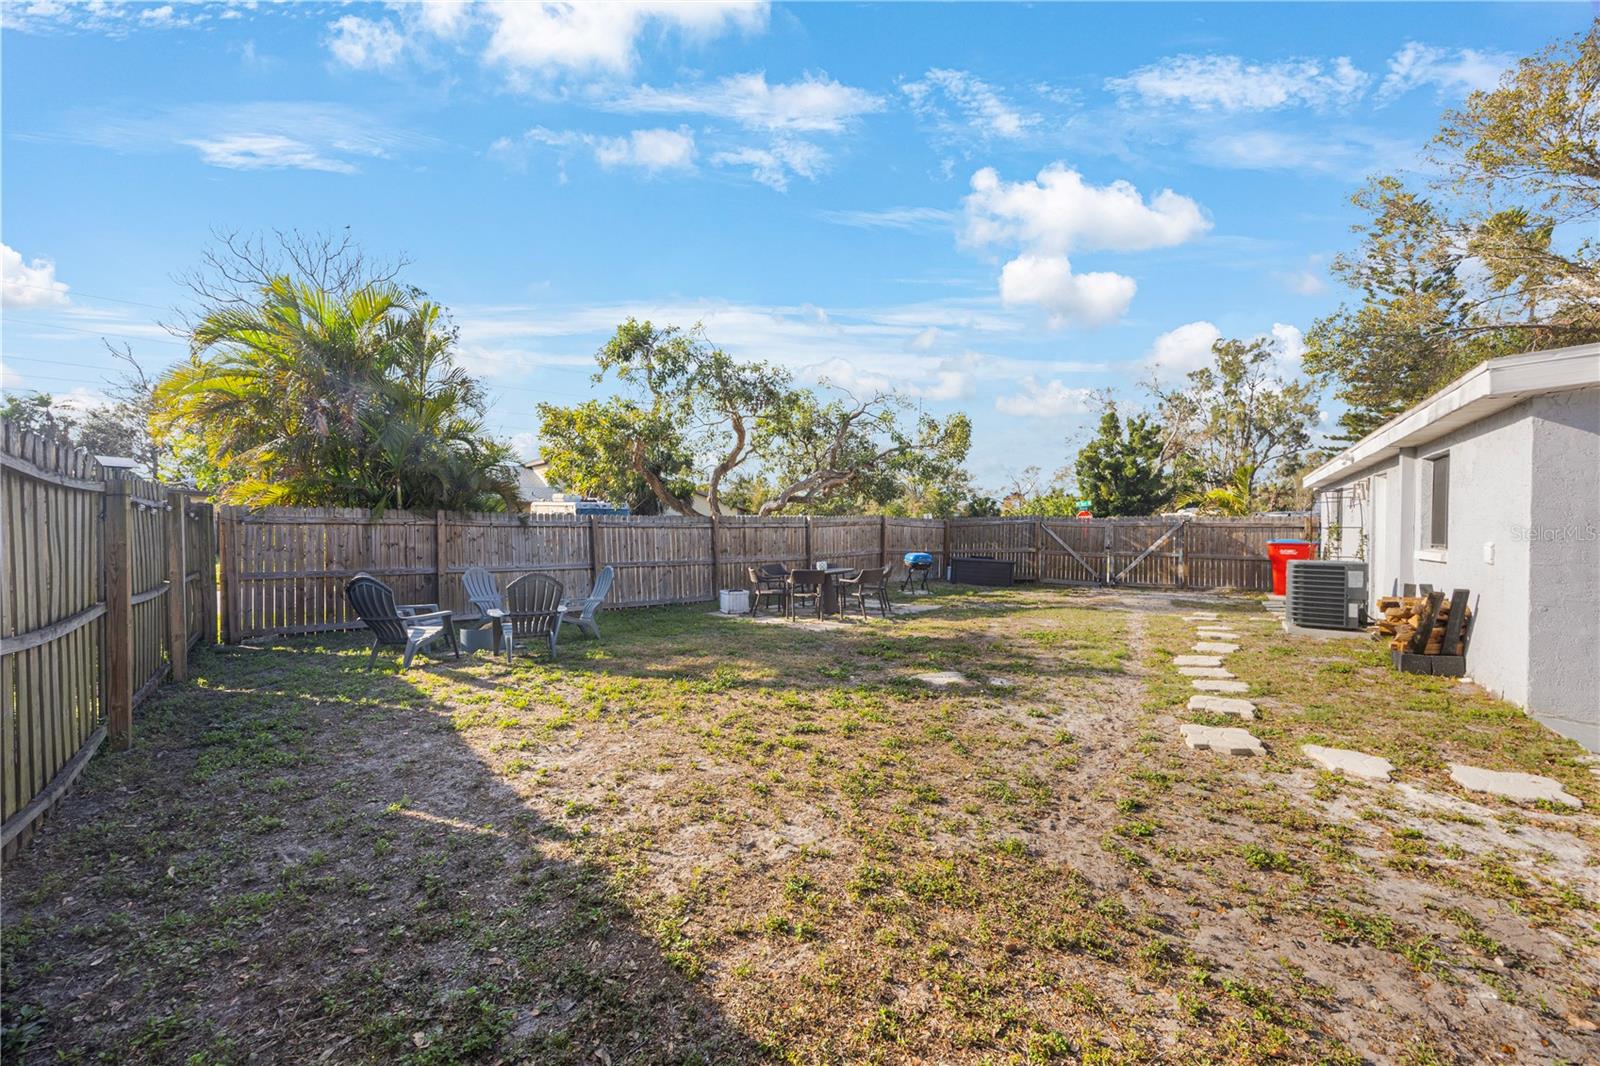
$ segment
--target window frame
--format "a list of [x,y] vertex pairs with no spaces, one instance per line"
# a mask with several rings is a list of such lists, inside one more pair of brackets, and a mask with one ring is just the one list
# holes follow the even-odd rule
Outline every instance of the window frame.
[[1426,478],[1424,485],[1424,506],[1419,530],[1420,550],[1427,553],[1445,553],[1449,546],[1449,533],[1451,473],[1450,451],[1445,451],[1425,458]]

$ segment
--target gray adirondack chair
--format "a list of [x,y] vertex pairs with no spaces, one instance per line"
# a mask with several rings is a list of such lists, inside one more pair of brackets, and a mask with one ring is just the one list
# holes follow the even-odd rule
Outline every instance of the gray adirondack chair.
[[501,628],[502,644],[509,662],[519,639],[526,642],[538,637],[546,637],[552,660],[556,656],[559,633],[563,615],[562,606],[563,585],[547,575],[534,573],[525,575],[511,582],[503,592],[503,609],[490,610],[490,616],[496,618]]
[[607,596],[615,577],[615,572],[613,566],[607,565],[599,573],[589,595],[581,600],[566,601],[562,606],[564,621],[578,626],[581,631],[591,638],[599,640],[600,633],[594,615]]
[[452,612],[440,610],[437,604],[398,605],[391,587],[362,572],[348,583],[345,592],[352,609],[373,634],[373,642],[366,669],[371,669],[381,646],[404,647],[402,670],[408,669],[417,651],[425,649],[442,637],[447,637],[457,659],[461,656],[452,621]]

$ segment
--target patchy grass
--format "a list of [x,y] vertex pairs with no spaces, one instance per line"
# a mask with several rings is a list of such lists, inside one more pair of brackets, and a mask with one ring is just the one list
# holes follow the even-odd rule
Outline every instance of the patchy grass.
[[[690,607],[618,613],[604,620],[604,642],[566,641],[560,660],[470,661],[366,674],[357,638],[301,639],[200,653],[195,683],[167,688],[141,712],[135,749],[103,756],[5,881],[4,1056],[7,1061],[659,1062],[1346,1062],[1393,1054],[1592,1058],[1593,896],[1558,863],[1532,868],[1514,841],[1485,854],[1471,832],[1534,835],[1549,820],[1593,864],[1592,818],[1515,811],[1526,828],[1441,807],[1423,825],[1393,793],[1311,774],[1288,753],[1299,736],[1346,737],[1258,674],[1255,656],[1305,674],[1309,665],[1253,642],[1228,665],[1263,689],[1266,762],[1196,756],[1176,745],[1171,710],[1183,694],[1169,658],[1188,649],[1182,605],[1159,597],[1021,589],[939,591],[928,614],[835,627],[749,624]],[[1569,759],[1564,747],[1502,714],[1465,715],[1413,709],[1445,745],[1485,728]],[[1416,779],[1435,789],[1439,775],[1414,742]],[[914,675],[948,669],[967,683],[933,688]],[[1394,901],[1391,886],[1424,886],[1428,902]]]

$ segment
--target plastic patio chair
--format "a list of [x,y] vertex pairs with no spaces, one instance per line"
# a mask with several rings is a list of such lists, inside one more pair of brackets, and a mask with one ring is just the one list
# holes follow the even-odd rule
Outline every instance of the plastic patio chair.
[[404,647],[402,671],[409,668],[417,651],[425,649],[440,638],[447,635],[456,659],[461,655],[452,621],[452,612],[440,610],[437,604],[398,605],[391,587],[363,572],[347,583],[345,592],[352,609],[373,634],[373,642],[366,669],[371,669],[381,646]]
[[491,610],[490,616],[497,619],[501,629],[502,644],[509,663],[519,639],[525,642],[538,637],[546,638],[552,660],[556,656],[558,637],[563,615],[562,607],[563,587],[560,582],[544,574],[531,573],[512,581],[503,592],[503,609]]
[[839,579],[839,614],[843,617],[849,596],[854,595],[859,599],[863,619],[868,618],[867,605],[869,596],[876,601],[884,618],[889,617],[890,611],[888,584],[890,567],[861,569],[855,576]]
[[467,600],[483,618],[487,618],[490,611],[503,609],[503,600],[497,581],[489,571],[482,567],[471,567],[461,576]]
[[562,603],[563,620],[578,626],[581,631],[591,638],[598,640],[600,636],[595,614],[607,596],[615,577],[615,572],[613,566],[607,565],[600,572],[588,596],[581,600]]

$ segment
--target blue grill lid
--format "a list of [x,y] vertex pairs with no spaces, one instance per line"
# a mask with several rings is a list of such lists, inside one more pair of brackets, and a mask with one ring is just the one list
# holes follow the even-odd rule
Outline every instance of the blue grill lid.
[[926,552],[913,551],[904,553],[903,562],[908,565],[925,564],[930,565],[934,562],[932,554]]

